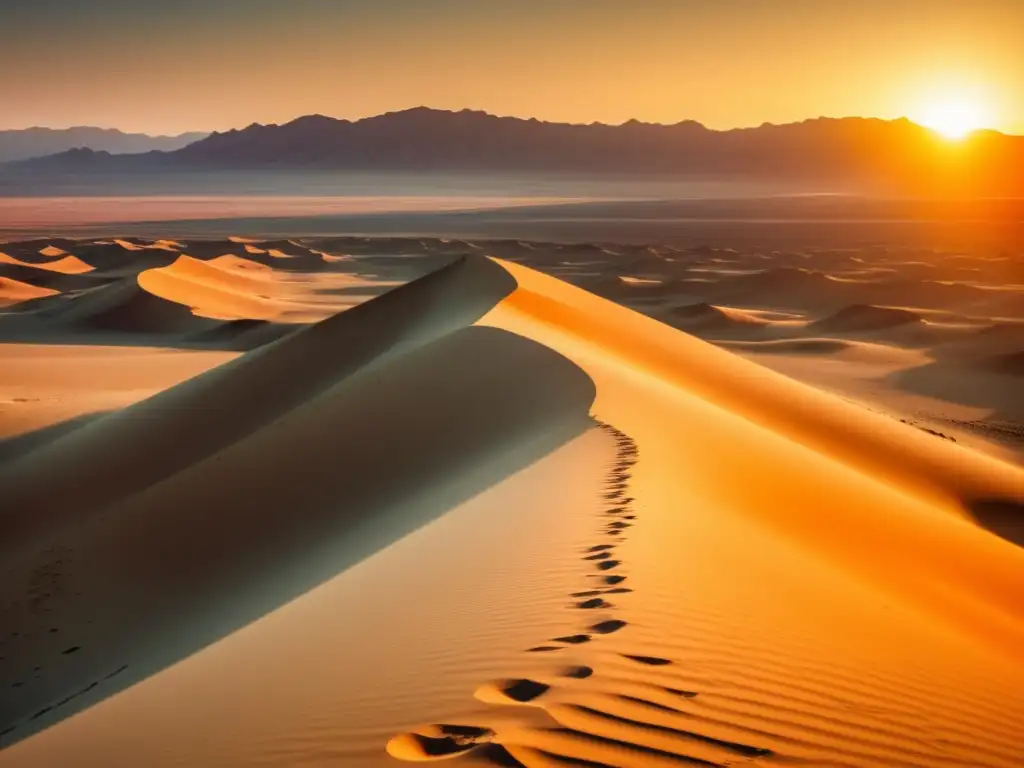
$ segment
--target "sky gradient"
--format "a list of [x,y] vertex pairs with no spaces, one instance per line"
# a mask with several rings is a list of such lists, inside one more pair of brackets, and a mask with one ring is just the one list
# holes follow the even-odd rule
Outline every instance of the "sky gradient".
[[949,96],[983,102],[992,128],[1024,135],[1024,0],[540,0],[32,0],[0,0],[0,127],[93,125],[162,134],[241,127],[253,122],[284,122],[309,112],[352,118],[420,105],[573,122],[621,122],[633,118],[657,123],[693,119],[717,129],[821,116],[915,117]]

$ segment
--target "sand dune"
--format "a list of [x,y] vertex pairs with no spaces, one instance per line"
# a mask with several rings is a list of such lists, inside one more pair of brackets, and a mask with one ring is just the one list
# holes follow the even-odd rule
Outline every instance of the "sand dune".
[[266,293],[273,291],[272,284],[239,271],[231,272],[181,254],[173,264],[163,268],[147,270],[138,275],[138,284],[146,291],[169,301],[189,307],[199,316],[221,319],[268,319],[283,312]]
[[92,267],[74,256],[65,255],[53,260],[34,262],[28,262],[12,257],[0,252],[0,264],[11,264],[65,274],[81,274],[91,271]]
[[58,291],[42,287],[0,276],[0,306],[5,306],[30,300],[58,294]]
[[222,269],[260,275],[269,275],[272,271],[270,267],[266,265],[253,260],[229,254],[224,255],[213,258],[205,262],[210,265]]
[[173,262],[178,254],[174,251],[161,247],[156,248],[139,246],[125,241],[116,241],[110,244],[99,242],[74,248],[74,255],[93,269],[95,273],[113,277],[137,274],[142,269],[166,266]]
[[921,318],[914,312],[904,309],[866,305],[855,305],[844,308],[832,316],[813,322],[811,326],[820,330],[840,333],[884,330],[922,322]]
[[[251,338],[248,351],[166,389],[0,453],[0,766],[393,765],[395,760],[452,759],[469,765],[1019,766],[1024,757],[1024,469],[805,384],[530,267],[545,260],[586,286],[615,247],[364,241],[289,243],[301,261],[328,263],[320,254],[345,254],[343,277],[406,283],[347,310],[293,330],[254,314],[289,297],[336,289],[339,274],[247,266],[267,242],[173,245],[174,260],[81,294],[25,300],[37,324],[218,345]],[[869,282],[831,276],[848,300],[826,314],[814,296],[819,273],[788,267],[736,275],[614,278],[624,291],[646,284],[675,286],[643,309],[757,358],[867,380],[935,365],[976,375],[997,356],[1007,367],[987,375],[1020,387],[1016,323],[908,302],[874,305]],[[737,295],[734,282],[782,281],[747,305],[679,300],[680,290]],[[701,249],[674,259],[750,262],[743,254]],[[239,315],[227,322],[198,317],[192,307],[215,306]],[[0,378],[4,392],[44,391],[45,366],[23,390]],[[104,246],[117,256],[149,253],[146,242]],[[933,347],[901,335],[909,326],[936,332]],[[640,249],[647,268],[668,251]],[[494,249],[517,254],[517,262],[486,257]]]
[[834,355],[841,353],[846,353],[863,347],[854,342],[822,337],[814,338],[804,338],[753,340],[723,340],[719,342],[724,348],[735,351],[741,351],[770,354],[787,354]]
[[726,307],[721,307],[701,302],[701,303],[679,306],[671,309],[671,315],[677,326],[690,330],[700,328],[708,330],[713,329],[719,332],[727,332],[739,329],[746,330],[767,325],[769,321],[753,313]]
[[947,344],[935,350],[936,355],[956,357],[967,360],[1024,350],[1024,323],[1004,323],[997,323],[973,330],[953,343]]
[[3,244],[3,249],[11,255],[28,262],[44,262],[67,255],[67,249],[75,245],[76,241],[63,238],[49,238],[45,239],[33,239]]
[[12,263],[0,263],[0,276],[16,281],[39,287],[51,287],[55,290],[73,290],[97,285],[98,282],[82,274],[64,274],[39,268],[35,265]]
[[[816,311],[832,309],[837,310],[846,305],[866,304],[887,306],[912,304],[923,309],[940,309],[987,313],[998,316],[1020,316],[1024,309],[1024,299],[1018,289],[931,280],[908,280],[904,277],[872,279],[827,274],[806,269],[790,268],[774,268],[765,271],[723,279],[715,283],[713,294],[721,300],[731,303],[754,299],[767,299],[771,306],[794,307]],[[692,280],[679,287],[693,291]]]
[[[97,422],[0,473],[0,486],[14,505],[31,513],[4,520],[3,548],[16,546],[21,531],[47,531],[58,521],[93,509],[156,482],[162,475],[240,439],[260,425],[332,385],[336,379],[396,350],[422,343],[479,316],[515,284],[501,272],[475,277],[481,265],[460,263],[444,271],[303,330],[148,400]],[[121,321],[139,308],[146,322],[165,321],[174,332],[193,331],[202,321],[177,304],[160,300],[130,285],[118,286],[117,299],[127,294],[128,303],[114,303],[112,321]],[[52,467],[64,467],[80,480],[61,487],[51,482]],[[344,355],[323,355],[331,337],[349,338]],[[372,324],[374,332],[355,339],[355,329]],[[132,454],[131,447],[143,439],[150,450]],[[478,280],[479,286],[460,295],[463,282]],[[216,406],[221,416],[215,423],[208,419],[209,408]],[[88,459],[81,456],[81,440],[91,445]],[[108,302],[96,302],[105,311]]]
[[71,300],[43,308],[49,321],[67,326],[130,334],[178,334],[197,331],[212,324],[194,315],[187,306],[163,298],[147,289],[134,275],[94,289]]
[[[263,252],[263,257],[245,252],[243,244],[230,241],[206,242],[149,241],[138,238],[118,238],[108,241],[64,242],[65,247],[74,253],[46,263],[25,262],[10,256],[0,257],[0,274],[10,280],[39,287],[40,291],[8,290],[7,306],[20,317],[0,317],[0,337],[19,338],[48,338],[75,329],[96,329],[128,336],[175,334],[181,342],[249,350],[288,331],[287,327],[242,334],[239,325],[227,325],[219,330],[210,320],[226,322],[260,320],[285,326],[311,323],[361,302],[405,280],[352,274],[350,265],[326,263],[320,252],[289,243],[277,243],[293,253],[285,258],[272,254],[280,250],[248,247]],[[52,301],[30,301],[55,292],[68,294]],[[423,274],[425,268],[405,269],[405,275]],[[21,253],[27,249],[15,243],[12,249]]]

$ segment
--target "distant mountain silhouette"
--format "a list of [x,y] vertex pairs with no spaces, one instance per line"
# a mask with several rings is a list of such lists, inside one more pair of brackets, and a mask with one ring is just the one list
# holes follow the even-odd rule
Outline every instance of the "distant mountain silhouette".
[[205,137],[207,133],[187,133],[175,136],[150,136],[145,134],[125,133],[115,129],[106,129],[91,127],[75,127],[66,129],[34,128],[17,130],[0,130],[0,162],[21,160],[59,153],[76,148],[85,148],[113,153],[138,153],[154,150],[173,151]]
[[1004,196],[1024,195],[1024,138],[984,130],[961,142],[951,142],[905,119],[822,118],[784,125],[765,124],[755,128],[714,131],[692,120],[666,126],[632,121],[618,126],[563,124],[496,116],[477,111],[448,112],[420,107],[350,122],[312,114],[282,125],[260,125],[214,134],[175,151],[121,157],[94,151],[73,151],[30,162],[31,169],[75,172],[256,169],[379,170],[479,172],[661,174],[685,176],[826,180],[881,186],[892,191]]

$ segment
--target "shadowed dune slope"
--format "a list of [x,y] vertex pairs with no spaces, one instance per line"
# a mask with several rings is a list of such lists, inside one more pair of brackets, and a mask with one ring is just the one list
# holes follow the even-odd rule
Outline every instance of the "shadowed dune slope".
[[179,255],[176,251],[168,247],[137,246],[124,242],[109,243],[105,242],[82,244],[73,250],[73,255],[90,267],[97,274],[112,276],[134,275],[143,269],[163,267],[173,263]]
[[[450,266],[357,307],[300,330],[134,406],[105,417],[0,470],[0,493],[9,512],[0,519],[0,548],[9,552],[36,534],[50,530],[59,522],[86,516],[94,509],[137,491],[234,442],[364,366],[402,352],[472,323],[516,287],[508,273],[481,259],[457,261]],[[189,323],[196,320],[185,307],[140,293],[135,285],[117,286],[117,298],[164,302],[157,306],[174,310],[170,316],[159,319],[177,327],[185,312]],[[101,321],[115,323],[134,310],[136,304],[115,303],[112,316],[100,311]],[[55,483],[54,474],[64,479]]]
[[116,282],[93,289],[72,299],[46,305],[43,310],[49,321],[70,327],[131,334],[179,334],[199,331],[214,324],[209,320],[197,317],[187,305],[165,299],[145,288],[141,275],[122,278]]
[[88,272],[74,273],[67,273],[42,269],[38,265],[9,262],[0,262],[0,276],[13,280],[42,288],[49,288],[59,291],[77,290],[96,286],[103,283],[99,280],[93,279]]
[[1023,351],[997,356],[989,361],[991,368],[997,372],[1015,376],[1024,376],[1024,349]]
[[959,339],[936,348],[935,352],[936,358],[949,358],[954,360],[969,361],[973,359],[998,358],[1024,349],[1024,323],[1000,323],[983,328]]
[[[61,674],[35,682],[0,704],[0,729],[19,739],[187,655],[291,599],[589,428],[594,385],[584,373],[548,348],[501,330],[434,325],[430,337],[378,338],[373,363],[359,368],[353,358],[316,378],[321,389],[306,388],[286,411],[249,406],[258,421],[245,437],[211,452],[209,442],[182,440],[187,456],[173,455],[165,425],[155,418],[164,395],[133,407],[136,452],[148,455],[145,463],[111,452],[125,437],[104,417],[34,455],[41,464],[72,440],[94,448],[108,465],[87,482],[110,482],[109,470],[144,472],[149,487],[130,496],[118,486],[122,499],[93,517],[78,508],[75,526],[56,530],[50,508],[47,542],[8,556],[2,595],[6,624],[18,637],[7,646],[1,684],[6,688],[31,675],[31,670],[60,664]],[[241,429],[230,409],[199,409],[204,393],[193,381],[167,392],[178,400],[169,416],[195,430],[200,420]],[[310,371],[264,364],[245,366],[248,389],[267,383],[278,388]],[[345,330],[327,326],[311,339],[296,335],[279,343],[302,345],[306,354],[329,358]],[[75,585],[75,595],[54,593],[34,599],[33,579],[43,571]],[[214,386],[219,397],[234,397],[231,371],[224,371]],[[74,484],[74,474],[50,465],[51,484]],[[148,471],[161,456],[160,477]],[[441,276],[441,282],[459,281],[458,273]]]
[[723,340],[717,343],[725,349],[752,352],[770,352],[788,354],[815,355],[829,355],[841,353],[855,348],[854,343],[838,339],[822,338],[797,338],[795,339],[777,339],[761,341],[755,340]]
[[298,326],[270,322],[265,320],[239,319],[226,321],[217,326],[191,335],[187,339],[191,341],[218,346],[226,346],[233,350],[250,351],[298,330]]

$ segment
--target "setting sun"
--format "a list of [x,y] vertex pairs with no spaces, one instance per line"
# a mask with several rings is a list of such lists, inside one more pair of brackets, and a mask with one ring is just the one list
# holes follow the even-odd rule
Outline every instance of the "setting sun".
[[973,131],[989,126],[991,119],[988,110],[978,101],[965,98],[952,98],[947,100],[939,101],[923,109],[918,117],[917,122],[951,139],[962,139]]

